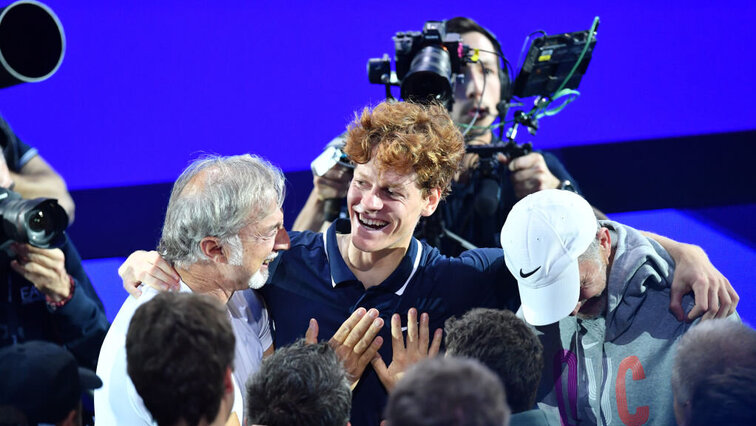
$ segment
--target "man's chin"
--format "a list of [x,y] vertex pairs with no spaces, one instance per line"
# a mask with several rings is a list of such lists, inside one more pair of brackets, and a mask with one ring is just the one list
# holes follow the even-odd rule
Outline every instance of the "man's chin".
[[262,288],[266,283],[268,279],[268,273],[267,269],[265,270],[259,270],[249,279],[248,284],[248,288],[256,290]]

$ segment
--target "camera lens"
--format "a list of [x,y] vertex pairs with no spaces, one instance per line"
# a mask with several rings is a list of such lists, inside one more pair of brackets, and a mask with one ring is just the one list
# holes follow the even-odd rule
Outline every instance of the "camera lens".
[[50,224],[48,219],[43,210],[37,210],[32,212],[29,218],[28,224],[31,231],[36,232],[45,232],[49,230]]
[[426,46],[418,52],[412,60],[409,71],[401,83],[401,95],[403,99],[421,102],[429,102],[435,100],[448,100],[452,95],[452,74],[450,58],[446,50],[439,46]]

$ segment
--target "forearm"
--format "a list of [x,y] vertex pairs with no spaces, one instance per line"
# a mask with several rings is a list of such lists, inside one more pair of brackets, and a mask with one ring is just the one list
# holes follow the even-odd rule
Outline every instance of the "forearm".
[[685,247],[689,249],[696,249],[703,253],[703,251],[700,247],[693,245],[678,242],[666,237],[647,231],[640,231],[642,235],[655,241],[661,245],[663,249],[667,251],[676,263],[679,262],[681,256],[684,254],[681,250]]
[[299,213],[292,227],[292,231],[304,231],[308,230],[318,232],[321,230],[325,222],[323,209],[324,205],[324,201],[319,198],[317,191],[313,189],[305,204]]
[[14,191],[19,193],[24,199],[45,198],[53,198],[58,200],[58,204],[68,213],[69,223],[73,223],[75,211],[75,205],[68,191],[65,183],[59,175],[52,173],[44,173],[40,172],[31,174],[20,174],[11,172],[11,176],[14,181]]

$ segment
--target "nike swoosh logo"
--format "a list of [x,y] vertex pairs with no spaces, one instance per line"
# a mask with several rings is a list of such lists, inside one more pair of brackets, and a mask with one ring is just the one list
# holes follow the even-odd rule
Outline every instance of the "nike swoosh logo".
[[401,326],[401,331],[407,331],[407,326],[403,326],[402,328]]
[[542,267],[540,266],[528,273],[524,273],[522,269],[520,269],[519,273],[522,278],[527,278],[529,277],[538,271],[538,270]]

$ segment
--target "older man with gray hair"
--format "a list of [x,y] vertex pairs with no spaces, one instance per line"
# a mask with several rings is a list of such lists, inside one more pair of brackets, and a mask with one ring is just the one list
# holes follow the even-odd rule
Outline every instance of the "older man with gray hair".
[[[279,169],[257,156],[241,155],[228,157],[210,156],[196,160],[183,172],[174,185],[168,206],[159,251],[165,260],[174,266],[180,280],[180,291],[212,295],[225,305],[237,340],[233,374],[236,388],[233,412],[239,421],[243,421],[243,404],[241,390],[250,374],[257,370],[263,354],[272,352],[273,348],[267,313],[257,293],[248,289],[261,287],[267,279],[267,266],[279,251],[289,248],[289,238],[283,226],[284,177]],[[152,419],[127,374],[125,339],[130,320],[137,308],[156,295],[158,291],[145,286],[139,298],[130,297],[124,302],[109,331],[100,353],[97,372],[103,380],[103,388],[95,393],[95,407],[98,424],[150,425]]]
[[[527,322],[537,327],[544,349],[545,366],[538,395],[539,408],[559,413],[563,424],[608,424],[619,421],[625,424],[671,424],[674,418],[669,382],[676,341],[692,324],[680,321],[668,310],[671,284],[676,272],[675,261],[661,245],[632,228],[613,221],[597,221],[591,205],[576,193],[560,190],[544,190],[524,197],[511,211],[501,232],[501,240],[507,266],[518,282],[522,313]],[[683,298],[683,307],[689,310],[695,303],[689,294]]]
[[[717,412],[719,418],[729,424],[737,424],[738,413],[748,409],[753,413],[756,395],[749,392],[742,392],[743,386],[737,386],[729,396],[720,392],[718,406],[705,406],[704,399],[714,399],[702,397],[706,393],[704,388],[713,388],[716,383],[736,383],[740,381],[748,382],[741,378],[756,377],[756,330],[744,324],[727,320],[712,320],[700,324],[693,328],[680,339],[672,371],[671,383],[674,396],[675,415],[678,425],[689,425],[694,423],[694,412]],[[749,406],[740,407],[743,398],[737,394],[738,390],[750,400]]]

